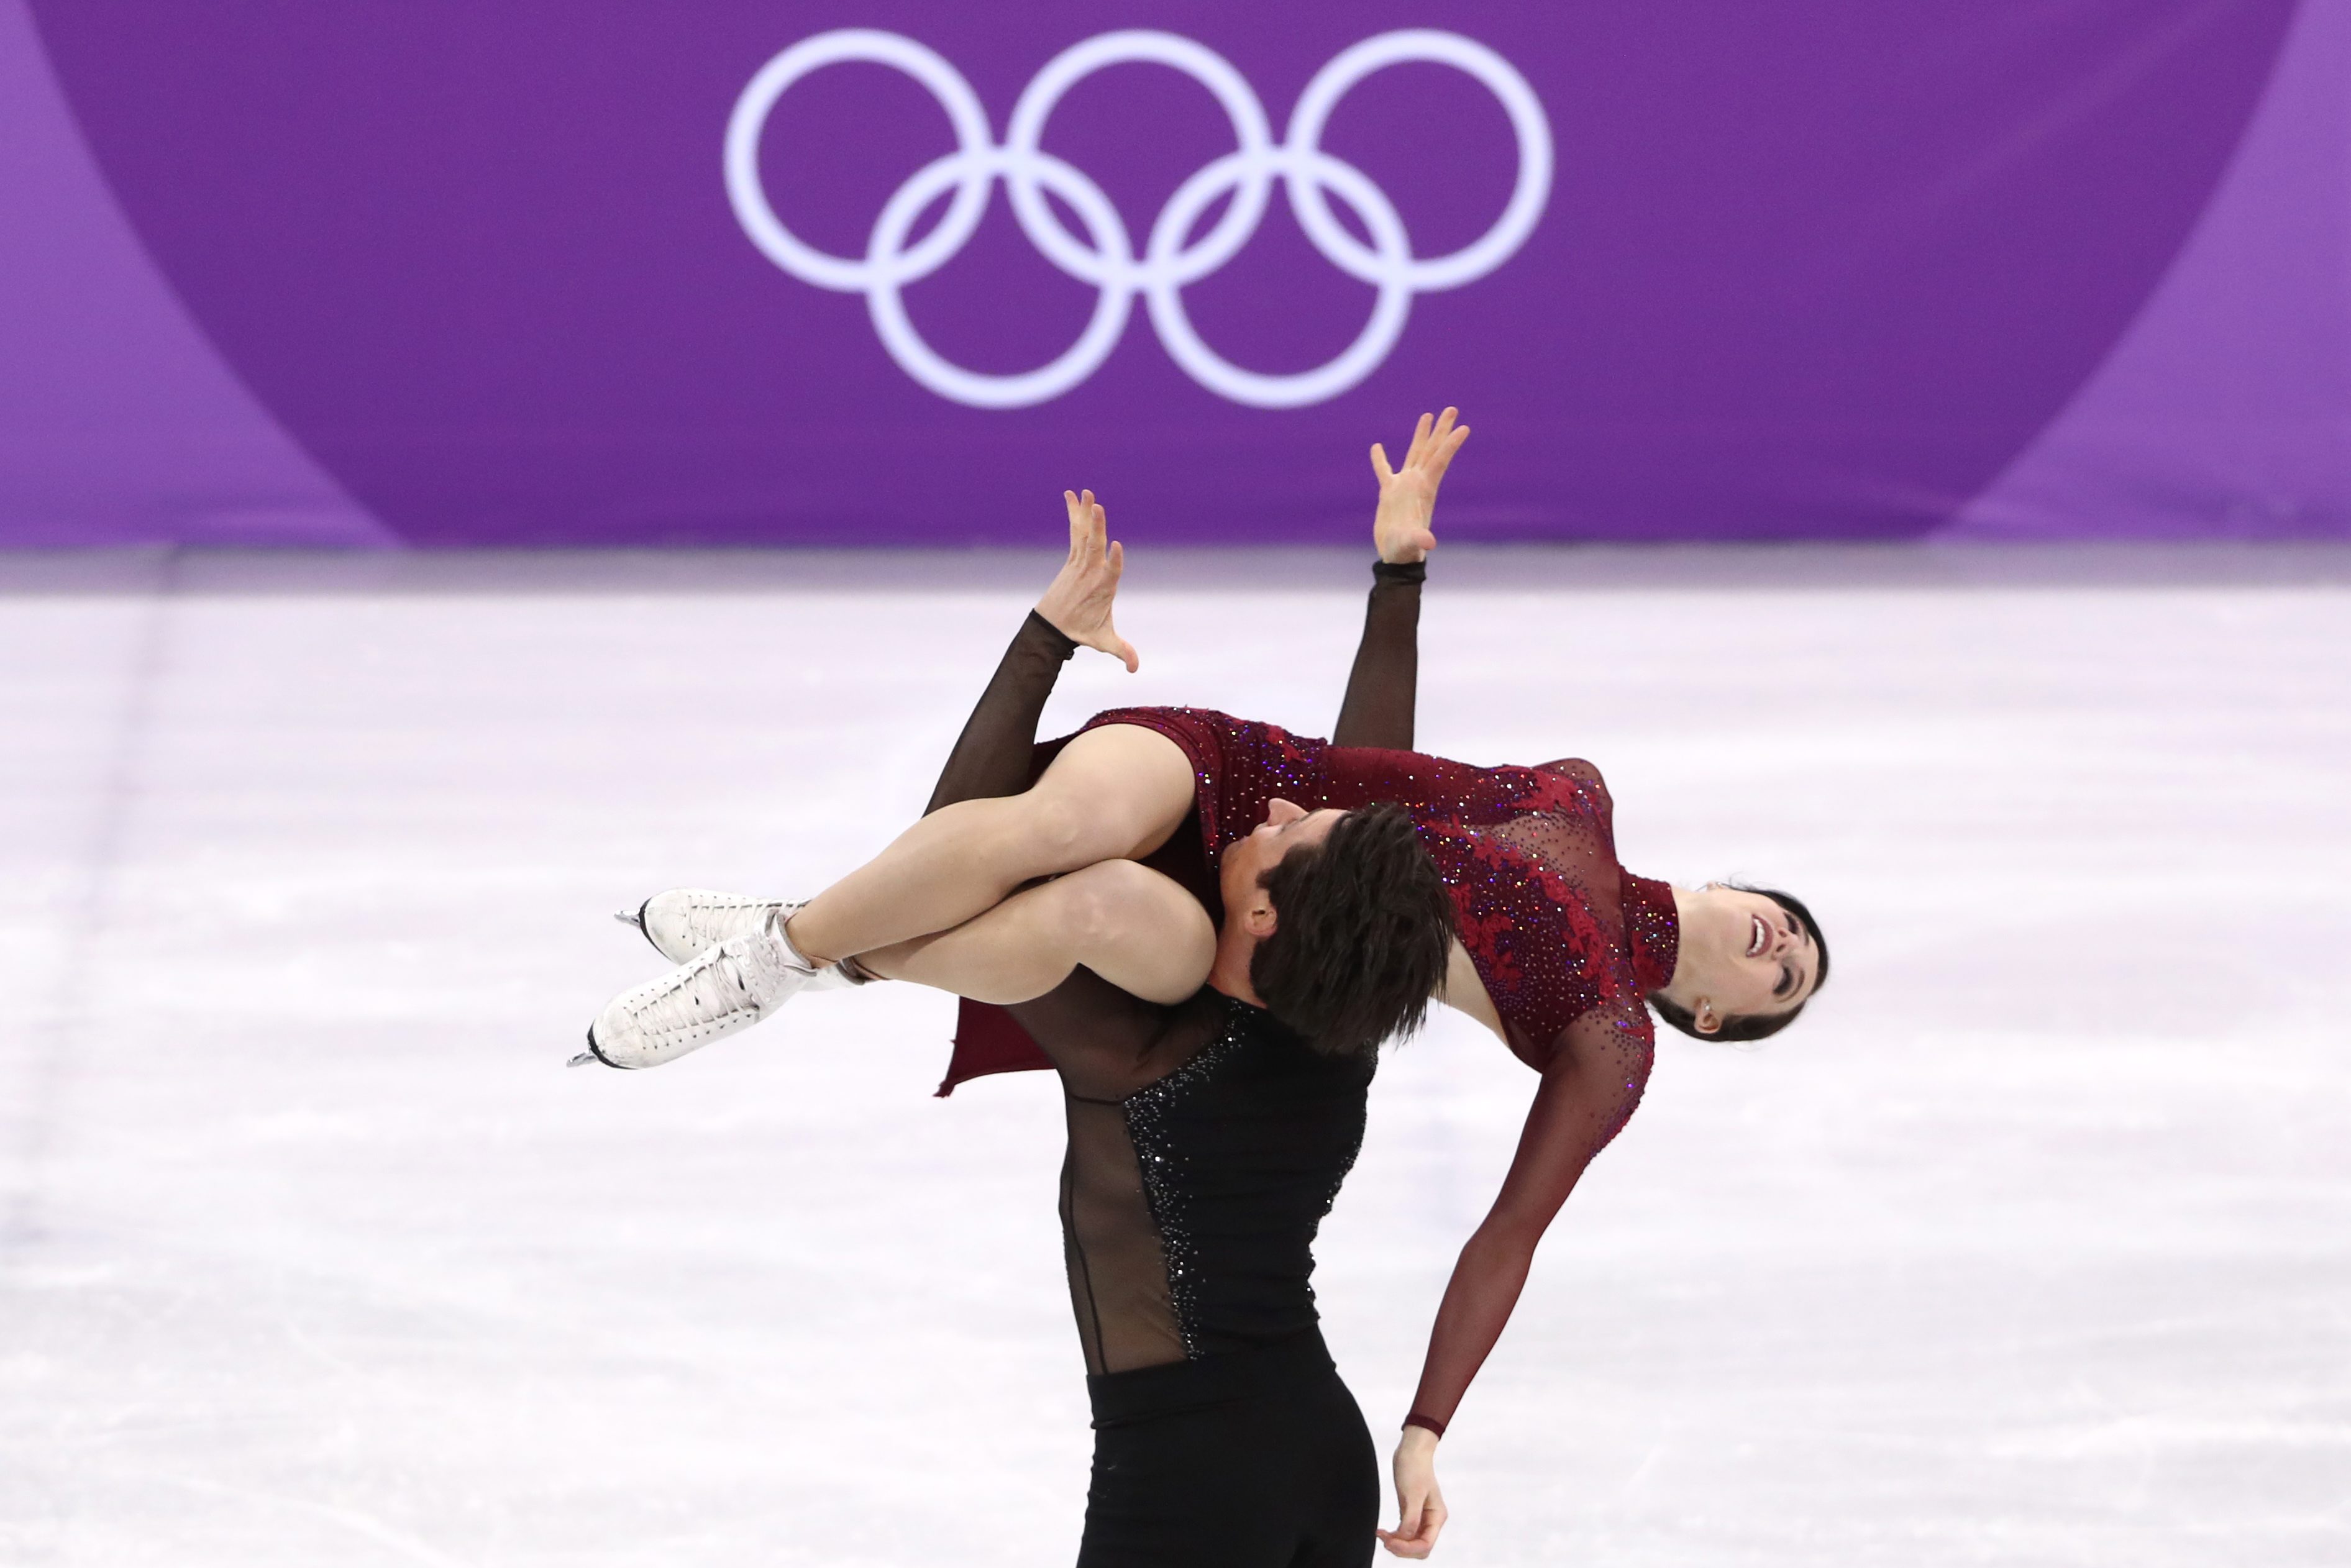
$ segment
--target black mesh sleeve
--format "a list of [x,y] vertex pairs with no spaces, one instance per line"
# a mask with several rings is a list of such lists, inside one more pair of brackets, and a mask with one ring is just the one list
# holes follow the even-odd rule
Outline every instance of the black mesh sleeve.
[[1417,661],[1416,633],[1425,563],[1381,564],[1374,565],[1375,581],[1369,596],[1364,630],[1332,740],[1337,746],[1408,750],[1414,747]]
[[955,801],[1015,795],[1029,788],[1032,747],[1043,709],[1064,664],[1079,646],[1032,610],[1008,648],[995,674],[959,735],[925,809],[925,815]]

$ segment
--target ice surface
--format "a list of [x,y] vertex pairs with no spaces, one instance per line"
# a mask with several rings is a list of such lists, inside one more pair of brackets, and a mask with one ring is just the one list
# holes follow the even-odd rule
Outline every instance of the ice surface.
[[[653,1073],[561,1070],[593,1009],[659,960],[606,913],[673,883],[808,892],[903,825],[1042,572],[1032,560],[742,558],[589,563],[162,560],[0,575],[0,977],[13,1018],[0,1058],[0,1561],[47,1564],[1042,1564],[1072,1555],[1090,1442],[1053,1219],[1057,1096],[1042,1076],[984,1081],[935,1102],[951,1005],[901,987],[805,998],[760,1030]],[[1441,1457],[1453,1564],[2337,1564],[2351,1561],[2351,1068],[2344,1014],[2351,918],[2351,571],[2252,570],[1912,569],[1885,555],[1470,556],[1438,559],[1425,615],[1424,744],[1479,761],[1585,754],[1607,771],[1629,863],[1684,882],[1735,873],[1801,891],[1826,922],[1838,973],[1802,1027],[1751,1053],[1667,1039],[1646,1104],[1572,1201]],[[1448,1019],[1382,1070],[1368,1147],[1320,1247],[1328,1333],[1376,1430],[1401,1417],[1449,1260],[1492,1194],[1533,1080],[1488,1038]],[[1325,730],[1353,642],[1361,563],[1299,554],[1157,568],[1139,553],[1121,616],[1144,673],[1085,655],[1049,716],[1061,727],[1112,702],[1187,701]]]

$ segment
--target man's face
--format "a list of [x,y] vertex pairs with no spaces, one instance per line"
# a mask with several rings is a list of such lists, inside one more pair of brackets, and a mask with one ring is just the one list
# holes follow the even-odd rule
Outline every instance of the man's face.
[[1285,857],[1301,848],[1322,843],[1344,812],[1335,808],[1310,811],[1290,801],[1276,798],[1269,803],[1266,820],[1248,835],[1227,846],[1219,862],[1219,883],[1228,917],[1270,907],[1260,883],[1264,875]]

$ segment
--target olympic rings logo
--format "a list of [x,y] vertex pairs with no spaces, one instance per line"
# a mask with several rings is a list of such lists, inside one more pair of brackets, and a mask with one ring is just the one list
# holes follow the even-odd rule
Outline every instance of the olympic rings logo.
[[[1115,349],[1139,294],[1165,351],[1200,385],[1239,404],[1285,409],[1321,402],[1354,386],[1381,363],[1400,339],[1416,294],[1459,287],[1490,273],[1520,247],[1545,208],[1554,163],[1551,131],[1538,97],[1521,74],[1491,48],[1454,33],[1422,29],[1384,32],[1342,51],[1311,78],[1277,143],[1258,95],[1232,64],[1200,43],[1165,31],[1121,30],[1086,39],[1051,58],[1019,96],[1001,145],[973,88],[940,54],[902,34],[846,28],[815,35],[780,52],[754,76],[735,104],[726,135],[723,171],[731,207],[752,243],[787,274],[824,289],[863,294],[881,344],[913,379],[944,399],[996,410],[1041,404],[1084,382]],[[929,90],[951,120],[957,149],[917,170],[882,206],[862,258],[820,251],[793,235],[770,206],[758,169],[758,142],[776,103],[800,78],[828,65],[853,61],[893,67]],[[1517,142],[1518,173],[1502,214],[1476,242],[1442,256],[1416,257],[1393,202],[1365,173],[1319,146],[1330,116],[1344,96],[1371,73],[1405,61],[1447,64],[1480,82],[1506,110]],[[904,289],[949,263],[976,231],[998,179],[1027,238],[1062,273],[1099,289],[1099,300],[1076,342],[1045,366],[1016,374],[982,374],[948,362],[922,339],[907,315]],[[1119,214],[1095,181],[1040,146],[1049,120],[1066,92],[1092,73],[1126,62],[1165,65],[1191,77],[1213,95],[1229,120],[1236,145],[1183,182],[1157,215],[1140,256]],[[1304,235],[1335,267],[1377,290],[1369,320],[1348,349],[1321,367],[1291,374],[1262,374],[1230,363],[1205,343],[1187,315],[1181,292],[1226,265],[1254,235],[1278,178]],[[920,214],[951,191],[945,214],[917,243],[907,243]],[[1203,214],[1229,192],[1229,205],[1203,235],[1189,237]],[[1332,195],[1351,209],[1370,242],[1357,238],[1332,211]],[[1047,199],[1049,192],[1075,214],[1086,234],[1072,234]]]

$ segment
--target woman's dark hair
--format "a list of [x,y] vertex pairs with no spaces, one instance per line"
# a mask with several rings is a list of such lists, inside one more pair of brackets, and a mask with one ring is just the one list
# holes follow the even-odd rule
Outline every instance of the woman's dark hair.
[[1830,977],[1829,947],[1813,915],[1803,903],[1786,892],[1732,883],[1733,888],[1767,896],[1794,916],[1812,939],[1817,956],[1817,973],[1806,1000],[1783,1012],[1724,1017],[1718,1030],[1708,1034],[1698,1030],[1694,1014],[1666,998],[1662,992],[1651,992],[1646,1000],[1670,1026],[1693,1038],[1716,1042],[1742,1042],[1761,1040],[1781,1031],[1796,1019]]
[[1405,811],[1385,803],[1350,811],[1339,819],[1322,844],[1295,850],[1264,873],[1259,882],[1276,910],[1277,926],[1250,956],[1250,983],[1276,1018],[1301,1034],[1319,1052],[1341,1054],[1370,1050],[1392,1034],[1411,1033],[1424,1021],[1431,995],[1444,977],[1454,934],[1453,905],[1440,875]]

